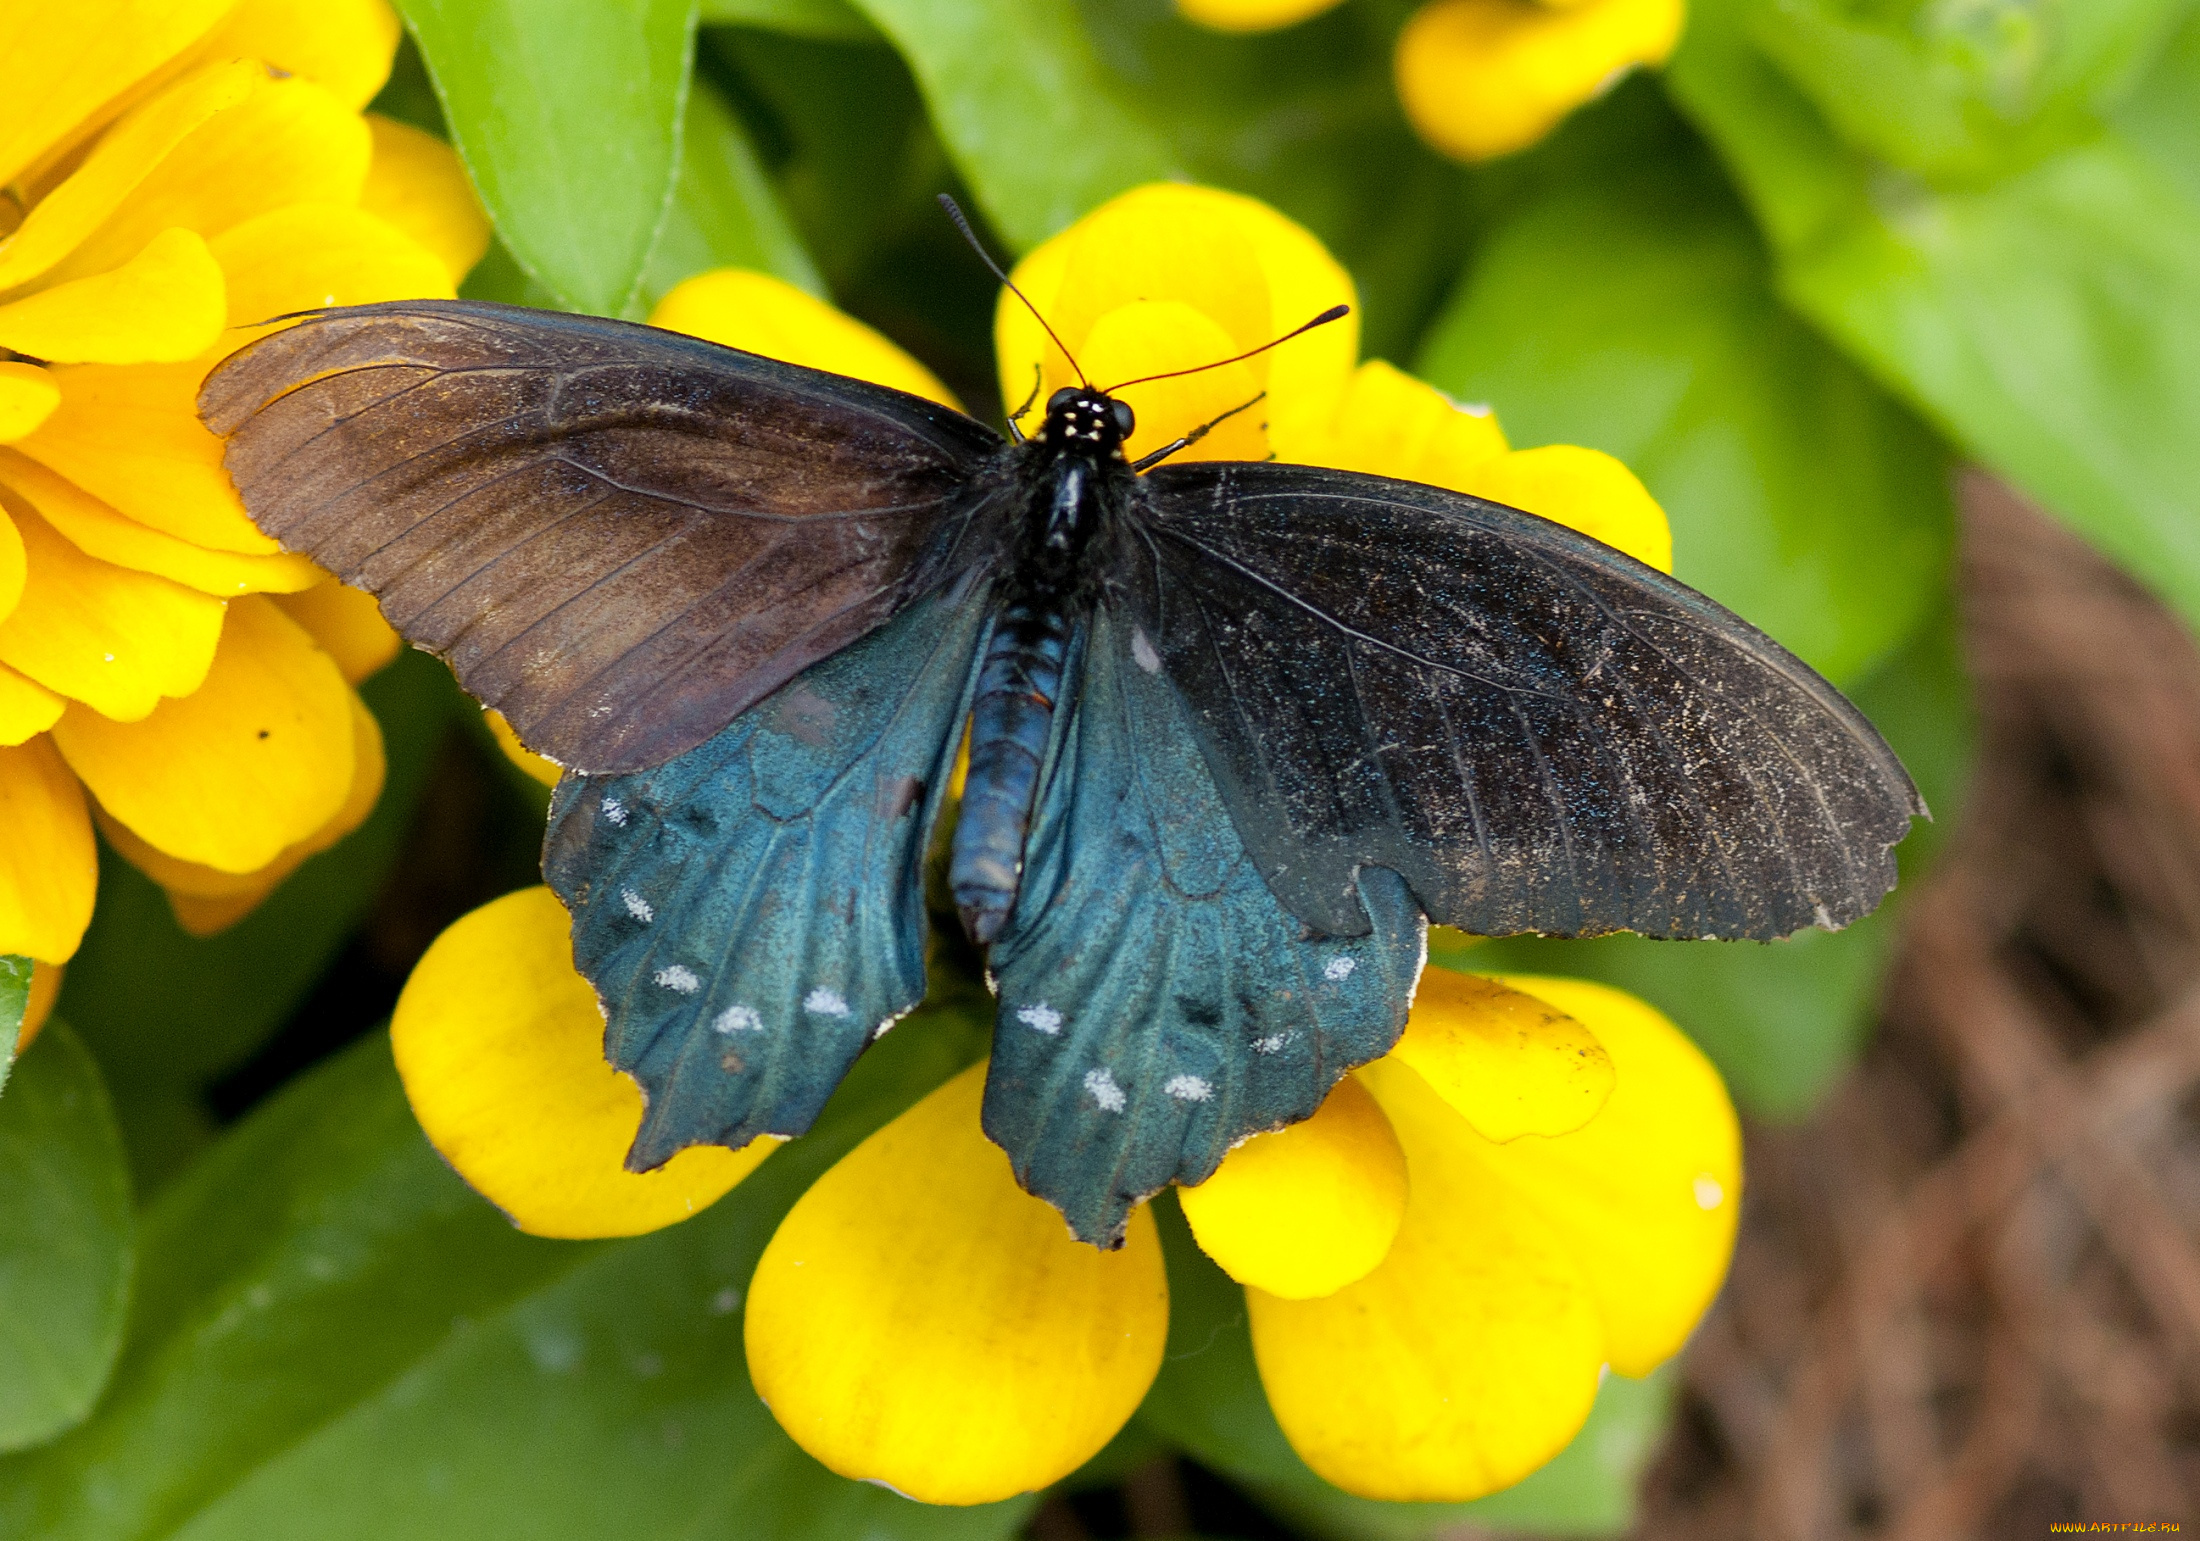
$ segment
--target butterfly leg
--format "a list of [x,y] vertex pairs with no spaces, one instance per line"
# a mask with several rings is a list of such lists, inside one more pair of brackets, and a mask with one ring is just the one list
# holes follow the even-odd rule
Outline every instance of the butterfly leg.
[[1201,439],[1221,423],[1258,404],[1267,395],[1264,391],[1242,404],[1235,407],[1193,430],[1188,434],[1147,454],[1131,464],[1130,469],[1134,472],[1142,472]]
[[1012,439],[1018,443],[1026,442],[1028,437],[1020,426],[1020,420],[1029,413],[1036,401],[1043,382],[1043,374],[1040,365],[1034,364],[1034,385],[1024,401],[1013,413],[1008,414],[1006,424]]

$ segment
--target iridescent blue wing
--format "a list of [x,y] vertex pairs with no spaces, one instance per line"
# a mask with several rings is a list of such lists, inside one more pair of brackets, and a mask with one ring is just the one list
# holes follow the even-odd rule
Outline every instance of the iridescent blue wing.
[[575,963],[596,988],[608,1018],[606,1056],[643,1085],[648,1106],[627,1165],[646,1171],[688,1145],[715,1142],[737,1147],[762,1133],[802,1133],[865,1045],[924,996],[922,864],[967,705],[987,606],[951,591],[917,600],[879,631],[807,670],[699,747],[647,772],[562,778],[553,798],[543,866],[546,879],[572,913]]
[[1000,1000],[983,1120],[1027,1189],[1059,1206],[1082,1239],[1119,1244],[1130,1206],[1174,1179],[1196,1184],[1245,1136],[1307,1118],[1346,1069],[1385,1053],[1401,1030],[1423,955],[1424,923],[1399,879],[1376,868],[1358,876],[1367,916],[1357,937],[1315,935],[1277,901],[1240,839],[1210,775],[1179,699],[1141,635],[1125,617],[1103,607],[1091,622],[1076,660],[1028,843],[1021,889],[1008,927],[989,954]]
[[1353,875],[1369,864],[1399,872],[1430,917],[1480,934],[1637,932],[1658,937],[1778,937],[1807,926],[1837,928],[1872,910],[1896,880],[1891,847],[1925,808],[1893,752],[1857,709],[1782,646],[1701,594],[1583,534],[1512,508],[1418,484],[1301,466],[1212,462],[1160,467],[1144,479],[1115,583],[1179,692],[1231,815],[1277,894],[1312,926],[1337,933],[1362,929]]

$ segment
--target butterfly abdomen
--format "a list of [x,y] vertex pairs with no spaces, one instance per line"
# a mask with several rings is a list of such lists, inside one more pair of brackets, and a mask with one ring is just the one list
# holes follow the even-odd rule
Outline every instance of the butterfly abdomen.
[[1060,606],[1005,605],[982,660],[971,714],[969,768],[950,858],[949,884],[967,935],[980,946],[991,943],[1005,927],[1015,900],[1042,761],[1062,680],[1071,624]]

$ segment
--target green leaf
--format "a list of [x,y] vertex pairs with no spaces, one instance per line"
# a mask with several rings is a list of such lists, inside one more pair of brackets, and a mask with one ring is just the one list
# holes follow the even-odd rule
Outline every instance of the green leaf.
[[1903,883],[1878,911],[1838,933],[1809,930],[1779,942],[1668,942],[1622,935],[1585,941],[1509,937],[1462,950],[1432,945],[1431,960],[1462,969],[1572,975],[1599,979],[1637,994],[1671,1016],[1712,1058],[1740,1103],[1755,1115],[1786,1118],[1805,1115],[1854,1056],[1871,1024],[1881,975],[1898,931],[1902,899],[1918,886],[1934,852],[1956,818],[1973,748],[1969,687],[1961,668],[1953,619],[1944,615],[1852,690],[1853,698],[1896,747],[1938,820],[1916,828],[1901,849]]
[[21,1449],[52,1438],[86,1418],[105,1385],[121,1344],[132,1269],[134,1224],[125,1155],[95,1062],[65,1025],[55,1020],[24,1055],[0,1104],[0,1451]]
[[891,40],[917,77],[942,140],[993,225],[1019,252],[1038,243],[1105,199],[1140,183],[1180,174],[1180,162],[1161,132],[1133,105],[1099,62],[1073,0],[854,0],[870,21]]
[[1842,130],[1752,39],[1772,0],[1709,0],[1693,9],[1689,35],[1668,76],[1677,99],[1718,146],[1778,253],[1781,292],[1792,304],[1977,457],[2072,525],[2197,624],[2200,617],[2200,374],[2200,188],[2195,188],[2193,106],[2200,89],[2200,17],[2191,18],[2150,70],[2085,138],[1992,177],[1934,180],[1891,167],[1842,137]]
[[877,41],[878,33],[858,10],[843,0],[702,0],[699,19],[703,25],[736,25],[828,41]]
[[1672,128],[1660,143],[1625,145],[1526,199],[1489,236],[1467,278],[1425,340],[1418,372],[1458,399],[1492,403],[1513,444],[1577,443],[1611,452],[1640,474],[1673,523],[1677,575],[1753,621],[1835,680],[1854,678],[1886,656],[1922,623],[1945,588],[1952,522],[1946,455],[1932,433],[1785,310],[1774,293],[1769,265],[1744,213],[1683,129]]
[[1164,1365],[1138,1419],[1183,1446],[1199,1460],[1238,1481],[1270,1508],[1315,1534],[1347,1541],[1412,1541],[1473,1526],[1514,1528],[1552,1535],[1616,1535],[1632,1523],[1635,1485],[1665,1423],[1671,1385],[1663,1372],[1639,1382],[1608,1375],[1588,1422],[1567,1448],[1540,1470],[1509,1489],[1470,1503],[1385,1503],[1353,1497],[1317,1478],[1290,1447],[1265,1400],[1254,1360],[1242,1290],[1198,1249],[1172,1198],[1154,1203],[1169,1271],[1171,1321]]
[[455,143],[510,255],[565,308],[609,315],[634,314],[646,260],[674,191],[693,32],[694,0],[403,0],[399,7],[420,47]]
[[17,955],[0,955],[0,1090],[4,1090],[12,1064],[23,1019],[26,1013],[31,976],[35,965],[29,957]]
[[740,123],[714,89],[697,80],[688,96],[680,171],[675,194],[643,273],[639,309],[646,314],[666,292],[688,277],[720,266],[736,266],[769,272],[821,297],[825,286]]
[[859,1138],[983,1051],[981,1019],[935,1008],[911,1017],[864,1057],[811,1134],[777,1152],[727,1199],[693,1221],[631,1242],[561,1243],[522,1236],[439,1161],[412,1121],[380,1034],[299,1080],[257,1111],[154,1206],[146,1220],[140,1306],[111,1391],[94,1419],[45,1449],[0,1465],[0,1533],[60,1541],[244,1538],[588,1538],[633,1535],[817,1538],[863,1534],[976,1540],[1012,1531],[1028,1506],[937,1512],[825,1474],[784,1439],[750,1389],[742,1369],[740,1299],[756,1257],[784,1211],[818,1173]]

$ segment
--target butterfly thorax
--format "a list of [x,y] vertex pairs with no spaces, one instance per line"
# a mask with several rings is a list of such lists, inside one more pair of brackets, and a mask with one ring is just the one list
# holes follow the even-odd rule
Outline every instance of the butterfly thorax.
[[1010,552],[995,590],[997,613],[980,670],[971,714],[969,768],[950,860],[950,885],[967,934],[981,946],[994,941],[1008,921],[1020,882],[1024,847],[1071,639],[1093,602],[1092,561],[1130,492],[1133,476],[1122,447],[1134,424],[1129,406],[1089,389],[1065,388],[1052,397],[1039,435],[1013,449],[1019,502]]

